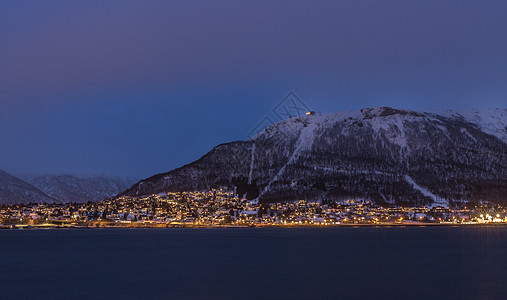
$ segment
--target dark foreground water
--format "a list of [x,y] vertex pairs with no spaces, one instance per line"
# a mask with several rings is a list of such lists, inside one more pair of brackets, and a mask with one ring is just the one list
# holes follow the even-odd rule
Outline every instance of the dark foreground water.
[[218,229],[146,229],[0,230],[0,299],[40,298],[83,299],[110,298],[173,299],[302,299],[395,298],[464,299],[507,299],[507,227],[394,227],[390,228]]

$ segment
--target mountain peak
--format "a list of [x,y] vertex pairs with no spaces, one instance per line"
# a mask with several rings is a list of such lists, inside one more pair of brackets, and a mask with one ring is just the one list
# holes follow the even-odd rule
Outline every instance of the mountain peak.
[[408,115],[418,117],[423,117],[424,115],[415,111],[405,110],[401,109],[397,109],[389,107],[379,107],[375,108],[365,108],[360,110],[363,115],[365,119],[370,119],[376,117],[384,117],[394,115]]
[[[456,202],[484,200],[502,202],[507,191],[507,174],[506,143],[500,134],[491,129],[505,127],[505,120],[497,117],[484,117],[482,112],[463,113],[459,119],[453,114],[436,114],[384,107],[329,114],[312,114],[286,119],[267,128],[249,140],[229,143],[216,147],[197,161],[172,171],[140,181],[123,194],[128,195],[147,195],[175,191],[202,190],[215,186],[245,190],[244,186],[234,186],[238,182],[251,182],[252,186],[248,185],[249,190],[258,189],[250,195],[259,195],[259,201],[326,200],[336,200],[359,198],[389,204],[408,204],[415,205],[432,204],[445,205]],[[501,109],[487,112],[495,116],[504,113]],[[494,126],[488,126],[490,120],[494,120]]]

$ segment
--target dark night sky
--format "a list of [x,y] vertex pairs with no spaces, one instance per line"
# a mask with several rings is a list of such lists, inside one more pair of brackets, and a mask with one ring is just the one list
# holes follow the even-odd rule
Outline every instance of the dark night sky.
[[369,107],[386,106],[421,110],[505,107],[507,96],[507,1],[256,1],[114,1],[4,1],[0,3],[0,168],[14,173],[102,173],[143,177],[174,168],[198,158],[217,144],[245,138],[258,121],[269,112],[288,91],[295,91],[311,109],[325,113]]

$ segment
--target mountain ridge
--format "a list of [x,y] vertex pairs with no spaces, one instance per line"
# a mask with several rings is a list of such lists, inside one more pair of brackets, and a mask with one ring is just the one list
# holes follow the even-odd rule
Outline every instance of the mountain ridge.
[[14,176],[4,171],[0,170],[0,205],[5,204],[52,203],[85,202],[102,200],[114,196],[132,185],[138,179],[131,177],[126,177],[102,175],[72,175],[66,174],[50,175],[46,174]]
[[11,204],[34,203],[51,203],[58,202],[57,200],[47,195],[34,186],[26,182],[21,179],[10,174],[0,169],[0,204]]
[[[161,173],[140,181],[119,195],[136,196],[162,193],[170,191],[201,190],[213,185],[243,190],[256,189],[260,201],[287,201],[301,199],[321,200],[351,197],[395,204],[405,203],[424,204],[489,200],[504,203],[503,191],[507,193],[506,179],[506,109],[487,110],[485,115],[491,114],[499,123],[492,127],[504,126],[505,132],[500,130],[485,130],[486,126],[480,122],[487,118],[465,117],[455,111],[436,112],[422,112],[382,107],[323,115],[305,115],[283,120],[263,130],[249,140],[220,144],[197,160],[166,173]],[[425,195],[420,189],[430,192]]]
[[98,175],[86,175],[82,174],[78,175],[64,174],[52,175],[54,174],[41,174],[35,175],[23,175],[22,178],[42,191],[51,197],[61,202],[76,202],[83,203],[91,201],[99,201],[116,195],[129,187],[139,179],[131,177],[111,176],[102,174]]

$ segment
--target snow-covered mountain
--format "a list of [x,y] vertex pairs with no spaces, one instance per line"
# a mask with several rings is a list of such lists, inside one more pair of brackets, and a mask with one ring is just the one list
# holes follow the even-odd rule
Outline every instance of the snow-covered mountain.
[[183,190],[202,190],[214,186],[236,188],[239,193],[251,199],[257,198],[261,201],[282,201],[302,199],[314,200],[360,198],[391,204],[447,204],[454,201],[477,201],[484,200],[507,203],[507,109],[493,109],[481,111],[448,111],[428,113],[382,107],[323,115],[314,114],[290,118],[268,127],[250,140],[219,145],[198,160],[168,173],[159,174],[139,182],[122,194],[127,195],[144,195]]
[[11,204],[34,203],[50,203],[57,202],[57,200],[48,196],[34,186],[27,183],[20,179],[0,170],[0,204]]
[[24,175],[22,178],[51,197],[61,202],[78,202],[82,203],[90,201],[97,201],[114,196],[133,185],[138,179],[130,177],[118,177],[102,175],[88,176],[66,175]]
[[457,111],[449,110],[440,112],[436,112],[437,114],[459,120],[468,122],[477,125],[483,131],[487,133],[495,136],[499,138],[505,142],[507,142],[507,109],[491,108],[493,109],[481,110],[461,111]]

